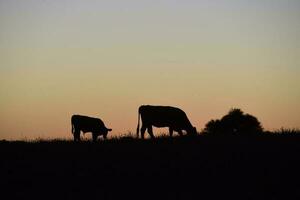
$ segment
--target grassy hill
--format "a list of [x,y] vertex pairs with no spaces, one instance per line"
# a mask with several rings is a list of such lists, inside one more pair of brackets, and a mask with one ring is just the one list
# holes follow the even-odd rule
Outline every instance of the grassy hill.
[[21,141],[0,141],[0,155],[1,159],[0,172],[1,195],[13,199],[32,198],[51,199],[55,198],[70,199],[78,198],[121,199],[137,198],[142,199],[174,199],[178,198],[209,199],[219,198],[258,199],[286,199],[288,194],[296,198],[300,193],[299,181],[300,157],[300,135],[266,135],[254,137],[237,137],[205,136],[168,138],[164,137],[153,140],[143,140],[127,137],[102,141],[95,143],[87,141],[79,143],[62,140],[25,142]]

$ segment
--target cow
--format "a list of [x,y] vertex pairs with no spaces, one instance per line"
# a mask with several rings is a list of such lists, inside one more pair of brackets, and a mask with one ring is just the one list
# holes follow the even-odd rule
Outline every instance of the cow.
[[103,137],[105,140],[109,131],[112,131],[112,129],[106,128],[106,127],[101,119],[97,118],[88,117],[88,116],[77,115],[73,115],[71,118],[72,133],[74,137],[74,141],[80,141],[80,132],[82,131],[84,135],[87,132],[91,132],[92,134],[93,141],[96,141],[98,136],[103,135]]
[[143,140],[146,129],[151,137],[152,138],[154,138],[152,126],[159,127],[169,127],[169,132],[171,138],[172,136],[174,131],[178,132],[181,137],[183,135],[182,130],[184,130],[190,135],[196,135],[197,131],[195,127],[193,127],[184,111],[178,108],[169,106],[157,106],[147,105],[143,105],[139,107],[138,112],[137,138],[139,138],[140,117],[142,121],[141,133],[141,137]]

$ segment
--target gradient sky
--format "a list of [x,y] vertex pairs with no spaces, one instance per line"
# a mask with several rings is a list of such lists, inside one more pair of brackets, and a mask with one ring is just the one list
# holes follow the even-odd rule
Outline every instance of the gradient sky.
[[[182,0],[106,0],[0,0],[0,139],[19,139],[71,137],[70,117],[74,113],[100,117],[113,130],[112,135],[135,131],[137,123],[137,109],[140,104],[170,105],[182,108],[199,131],[210,119],[219,118],[226,114],[230,108],[237,107],[257,117],[266,129],[291,128],[300,128],[300,9],[300,0]],[[163,131],[155,129],[156,133]]]

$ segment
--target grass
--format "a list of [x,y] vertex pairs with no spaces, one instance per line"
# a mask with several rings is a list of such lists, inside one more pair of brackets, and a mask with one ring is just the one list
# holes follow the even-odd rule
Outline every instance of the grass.
[[281,129],[273,131],[274,134],[281,135],[298,135],[300,134],[300,130],[295,128],[281,128]]
[[50,140],[12,141],[0,141],[0,155],[1,159],[0,172],[0,187],[2,196],[9,195],[9,199],[18,199],[36,197],[53,199],[59,197],[63,199],[72,199],[76,198],[87,199],[93,198],[104,199],[125,199],[129,198],[150,199],[202,198],[206,199],[223,198],[256,199],[260,197],[267,199],[285,198],[288,187],[289,194],[294,196],[299,195],[299,185],[291,183],[296,180],[299,169],[300,135],[296,134],[266,134],[262,136],[252,137],[235,136],[230,137],[208,136],[199,135],[195,137],[175,137],[161,136],[154,140],[149,139],[145,140],[137,139],[127,134],[120,137],[115,137],[108,140],[100,140],[95,143],[91,141],[84,141],[76,144],[71,140],[60,139]]

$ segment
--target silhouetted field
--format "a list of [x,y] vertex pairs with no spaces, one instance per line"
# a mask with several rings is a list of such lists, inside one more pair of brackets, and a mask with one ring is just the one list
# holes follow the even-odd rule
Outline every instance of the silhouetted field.
[[29,199],[33,197],[43,199],[87,199],[95,197],[99,199],[128,199],[132,198],[147,199],[175,199],[179,198],[186,199],[190,198],[195,199],[233,198],[244,199],[287,199],[300,197],[299,177],[300,163],[300,135],[265,135],[254,137],[243,137],[199,136],[191,137],[161,138],[153,140],[140,140],[127,137],[102,141],[95,143],[88,141],[77,143],[61,140],[26,142],[19,141],[13,142],[1,141],[0,146],[1,165],[0,170],[1,175],[0,182],[1,196],[7,199]]

